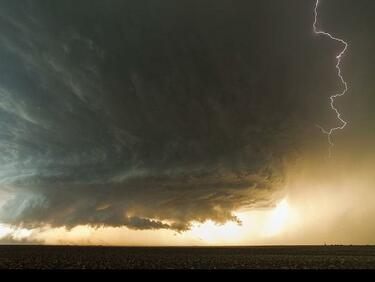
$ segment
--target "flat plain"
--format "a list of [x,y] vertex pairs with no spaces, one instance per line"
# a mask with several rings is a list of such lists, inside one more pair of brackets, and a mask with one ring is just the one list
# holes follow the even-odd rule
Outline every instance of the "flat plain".
[[0,269],[55,269],[59,270],[68,269],[179,269],[375,269],[375,246],[276,246],[254,247],[88,247],[68,246],[2,245],[0,249]]

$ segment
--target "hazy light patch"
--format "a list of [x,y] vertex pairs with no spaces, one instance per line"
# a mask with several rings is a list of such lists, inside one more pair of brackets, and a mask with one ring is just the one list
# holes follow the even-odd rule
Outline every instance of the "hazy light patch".
[[58,228],[47,228],[35,234],[34,239],[41,240],[46,244],[51,245],[59,244],[78,245],[99,245],[108,246],[106,245],[119,246],[125,245],[134,246],[163,246],[174,245],[178,246],[187,245],[199,245],[198,241],[191,238],[185,233],[177,233],[171,230],[167,230],[163,229],[159,230],[133,230],[126,227],[103,227],[95,228],[90,226],[82,225],[69,230],[64,227]]
[[4,224],[0,224],[0,240],[8,236],[10,236],[16,241],[22,241],[22,240],[30,238],[33,232],[33,230],[22,228],[14,227]]
[[266,236],[273,236],[283,231],[283,229],[287,228],[287,224],[290,219],[291,213],[290,208],[286,199],[283,199],[276,207],[276,208],[271,211],[269,217],[267,221],[265,233]]
[[242,240],[243,235],[243,226],[235,222],[229,222],[223,225],[219,225],[212,221],[208,221],[203,224],[194,224],[192,229],[188,232],[189,236],[197,238],[205,243],[212,244],[228,244],[238,242]]
[[0,224],[0,239],[6,236],[11,233],[12,229],[7,226],[8,225]]
[[295,210],[291,207],[286,198],[283,198],[273,209],[253,210],[245,212],[239,212],[235,214],[240,220],[241,224],[232,221],[222,225],[215,224],[213,221],[208,221],[202,224],[193,224],[193,228],[187,232],[191,237],[195,237],[202,241],[204,244],[221,245],[257,244],[262,244],[263,240],[278,236],[282,234],[285,231],[292,228],[297,223],[298,217]]

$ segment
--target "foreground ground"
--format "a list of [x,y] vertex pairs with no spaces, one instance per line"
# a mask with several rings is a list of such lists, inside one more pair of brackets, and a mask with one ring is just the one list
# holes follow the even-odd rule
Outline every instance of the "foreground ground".
[[80,247],[36,246],[0,246],[0,269],[216,269],[339,269],[375,269],[375,247],[367,246],[335,246],[283,247],[258,247],[198,248],[134,248]]

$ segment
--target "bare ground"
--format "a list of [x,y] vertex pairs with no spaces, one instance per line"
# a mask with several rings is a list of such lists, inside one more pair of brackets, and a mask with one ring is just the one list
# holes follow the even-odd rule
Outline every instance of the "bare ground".
[[209,248],[193,247],[174,248],[154,247],[83,247],[61,246],[21,246],[0,246],[0,269],[375,269],[375,246],[317,246],[273,247],[213,247]]

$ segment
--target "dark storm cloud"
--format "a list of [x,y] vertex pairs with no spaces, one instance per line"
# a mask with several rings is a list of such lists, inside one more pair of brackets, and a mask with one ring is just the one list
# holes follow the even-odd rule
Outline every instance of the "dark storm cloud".
[[[100,1],[3,1],[0,14],[0,188],[10,196],[2,208],[0,221],[13,224],[67,226],[81,224],[122,226],[139,229],[170,228],[180,230],[188,229],[190,221],[212,219],[218,222],[235,219],[233,210],[245,206],[268,204],[278,190],[282,188],[284,163],[300,148],[300,142],[308,131],[318,134],[313,125],[313,108],[325,98],[324,93],[317,95],[313,85],[321,74],[320,68],[309,68],[318,60],[324,68],[324,59],[332,55],[333,46],[328,47],[326,54],[319,53],[311,31],[313,1],[296,1]],[[331,78],[327,75],[320,88]]]

